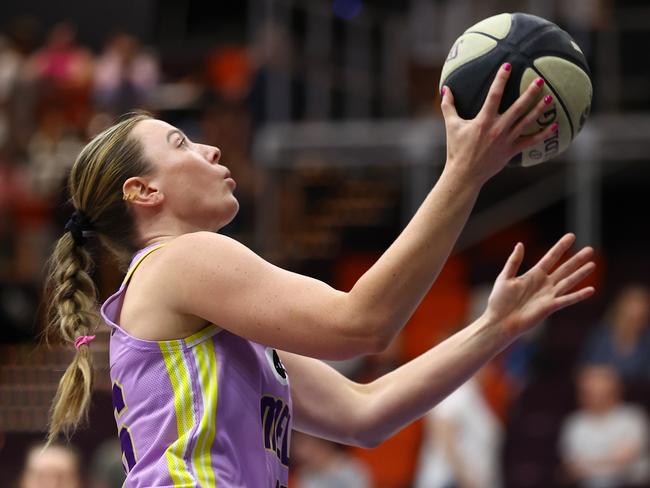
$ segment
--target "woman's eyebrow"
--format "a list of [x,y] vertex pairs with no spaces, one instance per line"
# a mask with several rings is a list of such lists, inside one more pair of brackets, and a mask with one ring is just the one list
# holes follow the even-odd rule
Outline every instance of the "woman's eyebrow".
[[186,137],[185,135],[181,130],[177,129],[171,129],[167,134],[166,139],[169,144],[170,138],[172,135],[177,133],[183,137],[187,138]]

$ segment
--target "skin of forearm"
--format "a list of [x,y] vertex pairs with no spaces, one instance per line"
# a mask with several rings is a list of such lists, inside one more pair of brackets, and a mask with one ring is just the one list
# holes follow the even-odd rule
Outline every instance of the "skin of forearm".
[[359,436],[366,445],[377,445],[403,427],[426,413],[472,375],[485,363],[515,339],[484,315],[468,326],[429,351],[395,370],[366,385],[364,391],[366,410],[365,421]]
[[358,281],[349,293],[349,298],[353,304],[351,316],[357,320],[362,319],[364,324],[370,324],[371,329],[389,342],[407,321],[440,272],[469,216],[480,190],[480,185],[451,170],[445,170],[438,181],[412,219],[395,241],[380,258]]

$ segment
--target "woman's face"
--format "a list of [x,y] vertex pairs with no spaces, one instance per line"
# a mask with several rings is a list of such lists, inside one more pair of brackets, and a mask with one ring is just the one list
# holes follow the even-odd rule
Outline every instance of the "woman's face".
[[153,174],[147,177],[150,185],[162,194],[164,207],[175,217],[198,230],[217,230],[230,222],[238,212],[239,204],[233,194],[236,183],[230,176],[229,169],[219,163],[221,155],[219,148],[191,142],[179,129],[163,121],[155,119],[147,119],[137,123],[132,132],[132,136],[140,140],[143,146],[144,155],[154,168]]

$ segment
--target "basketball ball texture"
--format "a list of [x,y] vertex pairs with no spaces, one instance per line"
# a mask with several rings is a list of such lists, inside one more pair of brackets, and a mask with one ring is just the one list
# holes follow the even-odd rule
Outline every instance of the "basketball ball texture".
[[507,62],[513,65],[500,107],[501,114],[520,96],[536,78],[541,77],[545,80],[541,96],[552,95],[553,102],[539,119],[526,130],[526,134],[537,133],[557,120],[559,125],[557,131],[543,142],[529,148],[511,160],[512,165],[530,166],[546,161],[566,150],[570,143],[580,131],[590,111],[592,96],[592,84],[589,69],[584,55],[570,35],[548,20],[530,14],[518,13],[504,13],[486,19],[467,29],[453,44],[442,70],[439,89],[445,85],[450,87],[454,96],[456,108],[461,117],[467,119],[474,118],[480,110],[499,67]]

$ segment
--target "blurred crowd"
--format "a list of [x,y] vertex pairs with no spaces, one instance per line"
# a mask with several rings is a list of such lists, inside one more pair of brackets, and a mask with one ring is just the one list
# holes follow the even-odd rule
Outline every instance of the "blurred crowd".
[[[598,488],[650,486],[649,416],[650,412],[650,292],[644,283],[619,283],[605,302],[588,310],[583,307],[548,329],[539,329],[508,349],[421,420],[372,451],[350,448],[295,433],[292,446],[293,486],[300,488],[358,488],[371,487],[484,488],[540,486],[579,486]],[[77,40],[73,24],[56,24],[40,43],[15,31],[0,32],[0,325],[0,342],[30,341],[37,335],[43,265],[70,212],[64,187],[66,175],[83,144],[123,113],[135,108],[145,109],[183,129],[193,139],[219,146],[237,179],[241,214],[226,230],[246,242],[252,240],[255,194],[262,177],[251,162],[250,148],[254,129],[264,122],[264,80],[290,56],[285,42],[276,31],[258,39],[259,45],[216,46],[195,66],[179,69],[127,32],[114,33],[97,53]],[[487,296],[482,288],[456,293],[456,279],[449,267],[397,343],[380,355],[333,365],[349,376],[365,383],[396,367],[466,323],[480,311]],[[81,452],[63,443],[44,450],[42,444],[31,445],[25,453],[16,488],[110,488],[122,486],[124,477],[119,443],[103,440],[92,452]],[[351,284],[354,272],[337,283],[342,289]],[[432,320],[444,321],[448,311],[450,318],[444,327],[433,327]],[[9,450],[0,432],[0,457]],[[430,95],[419,106],[431,106]],[[98,277],[111,272],[100,267]]]
[[231,230],[246,235],[251,229],[250,205],[255,177],[249,158],[251,117],[247,105],[253,83],[253,64],[246,48],[237,46],[220,47],[209,53],[203,63],[177,76],[171,68],[166,73],[155,50],[146,47],[130,34],[121,31],[108,38],[101,52],[95,52],[77,41],[74,25],[60,22],[48,32],[41,46],[25,34],[26,29],[0,33],[0,321],[3,325],[2,341],[27,339],[33,335],[38,298],[44,263],[70,212],[65,191],[65,177],[84,143],[112,123],[118,116],[134,109],[144,109],[180,127],[193,139],[220,146],[227,158],[227,163],[237,178],[242,212]]

